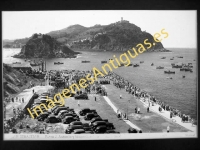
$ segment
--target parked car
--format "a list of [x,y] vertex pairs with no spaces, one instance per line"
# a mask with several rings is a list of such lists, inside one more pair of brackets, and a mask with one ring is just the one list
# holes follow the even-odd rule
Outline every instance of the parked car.
[[99,117],[99,115],[92,113],[87,113],[84,117],[85,120],[90,120],[94,118],[95,117]]
[[63,124],[69,124],[74,121],[78,121],[80,119],[75,118],[72,116],[65,116],[65,117],[62,121]]
[[106,133],[121,133],[114,130],[107,130]]
[[89,122],[89,126],[90,125],[96,121],[102,121],[102,118],[100,117],[95,117]]
[[96,134],[101,133],[105,133],[107,131],[107,127],[105,125],[103,126],[98,126],[94,131]]
[[56,117],[57,116],[51,115],[49,115],[46,120],[46,123],[57,123],[61,122],[61,119]]
[[96,110],[92,110],[88,108],[85,108],[81,110],[80,109],[79,114],[82,116],[84,116],[88,113],[92,113],[97,114]]
[[88,123],[83,123],[83,127],[85,131],[92,131],[92,129]]
[[74,113],[73,113],[65,112],[67,113],[63,113],[60,117],[60,119],[62,119],[66,117],[67,116],[71,116],[77,119],[78,121],[80,119],[78,115]]
[[37,121],[44,121],[44,119],[46,119],[49,115],[49,113],[47,112],[43,112],[45,113],[41,113],[39,116],[35,117],[39,120]]
[[68,108],[66,107],[59,107],[54,111],[54,115],[58,115],[58,113],[62,110],[68,110]]
[[68,126],[66,130],[65,131],[66,134],[70,134],[72,132],[76,129],[83,129],[83,126],[81,125],[71,125],[73,126]]
[[80,134],[85,133],[85,130],[83,129],[76,129],[71,133],[74,134]]
[[74,121],[69,124],[70,126],[77,125],[82,125],[84,124],[80,121]]
[[97,128],[99,126],[106,126],[107,128],[107,125],[105,121],[95,121],[95,122],[91,124],[92,129],[95,130],[95,128]]
[[77,99],[88,99],[88,95],[86,94],[81,94],[79,95],[75,95],[74,98]]

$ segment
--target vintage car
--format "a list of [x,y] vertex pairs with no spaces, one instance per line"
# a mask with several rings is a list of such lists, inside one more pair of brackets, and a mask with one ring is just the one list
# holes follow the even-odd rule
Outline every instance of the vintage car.
[[87,113],[84,117],[85,120],[90,120],[94,118],[95,117],[99,117],[99,115],[97,114],[91,113]]
[[88,95],[86,94],[81,94],[79,95],[75,95],[74,98],[77,99],[88,99]]
[[96,110],[90,110],[89,108],[85,108],[81,110],[80,109],[79,114],[82,116],[84,116],[88,113],[92,113],[97,114]]

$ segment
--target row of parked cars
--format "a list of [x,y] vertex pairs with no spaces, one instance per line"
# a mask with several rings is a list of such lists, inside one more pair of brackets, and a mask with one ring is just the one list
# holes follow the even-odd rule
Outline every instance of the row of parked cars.
[[94,110],[87,108],[85,108],[79,111],[79,113],[80,116],[85,116],[83,117],[86,121],[90,121],[87,123],[82,123],[81,121],[77,121],[71,122],[65,132],[67,134],[81,134],[85,133],[86,134],[90,133],[91,134],[96,133],[94,134],[103,133],[120,133],[113,130],[115,129],[115,128],[113,124],[109,122],[108,121],[107,119],[103,119],[97,114],[96,110]]

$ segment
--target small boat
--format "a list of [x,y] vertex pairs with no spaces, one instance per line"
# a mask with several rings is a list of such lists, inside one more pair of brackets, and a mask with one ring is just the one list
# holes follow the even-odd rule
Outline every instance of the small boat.
[[151,65],[152,66],[154,66],[153,62]]
[[40,64],[41,63],[36,63],[34,59],[34,62],[30,62],[30,65],[33,66],[39,66]]
[[177,58],[183,58],[183,56],[177,56]]
[[175,74],[175,71],[173,71],[167,70],[169,71],[164,71],[164,73],[169,74]]
[[107,63],[107,61],[101,61],[101,63]]
[[133,67],[139,67],[139,64],[133,64]]
[[13,64],[21,64],[21,62],[13,62]]
[[182,68],[182,65],[173,65],[172,68]]
[[81,62],[83,63],[90,63],[90,61],[85,61],[87,60],[83,61]]
[[164,69],[164,67],[159,66],[157,67],[155,68],[157,69]]
[[163,57],[160,59],[165,59],[167,57]]
[[174,60],[174,58],[170,58],[170,60]]
[[172,77],[165,77],[168,79],[172,79]]
[[56,63],[56,65],[65,64],[62,62],[54,62],[54,66]]
[[144,61],[140,61],[140,63],[144,63]]
[[124,64],[120,64],[120,65],[117,66],[120,67],[124,66]]

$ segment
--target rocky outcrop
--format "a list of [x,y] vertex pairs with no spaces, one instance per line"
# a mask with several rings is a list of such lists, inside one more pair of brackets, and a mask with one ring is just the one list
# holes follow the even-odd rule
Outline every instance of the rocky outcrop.
[[34,34],[22,48],[20,53],[16,55],[12,56],[18,58],[41,58],[45,57],[49,58],[62,57],[69,57],[74,56],[79,53],[73,51],[66,46],[60,43],[50,36],[49,35],[35,34]]

